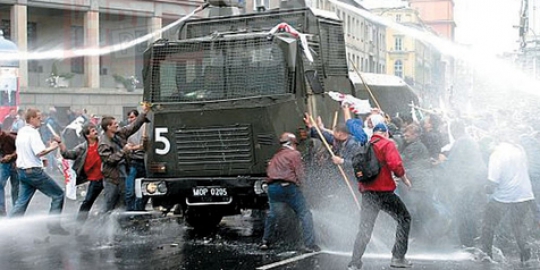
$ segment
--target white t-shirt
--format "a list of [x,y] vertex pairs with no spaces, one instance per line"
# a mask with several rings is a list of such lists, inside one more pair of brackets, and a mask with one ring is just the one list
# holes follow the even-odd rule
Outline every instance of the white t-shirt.
[[16,146],[16,151],[17,155],[16,164],[17,168],[21,168],[24,169],[36,167],[43,168],[43,161],[36,155],[46,149],[38,130],[33,127],[29,125],[27,125],[19,129],[15,142]]
[[534,199],[531,182],[528,174],[527,159],[525,153],[522,148],[508,143],[500,143],[490,157],[489,162],[489,166],[488,179],[493,182],[498,184],[492,197],[494,200],[505,203],[511,203],[528,201]]

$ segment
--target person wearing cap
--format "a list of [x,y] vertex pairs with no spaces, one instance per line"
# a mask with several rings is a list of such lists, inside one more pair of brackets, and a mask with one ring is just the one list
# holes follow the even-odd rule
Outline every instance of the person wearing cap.
[[281,204],[285,204],[292,208],[301,222],[303,230],[303,238],[306,252],[317,252],[321,249],[315,244],[315,239],[312,214],[308,208],[304,197],[300,187],[305,179],[305,174],[301,154],[296,148],[297,144],[296,135],[286,132],[281,135],[279,140],[281,145],[280,149],[276,153],[269,162],[267,169],[267,176],[269,208],[269,212],[265,222],[263,239],[260,248],[266,251],[270,246],[270,239],[276,226],[277,211]]
[[[348,267],[349,270],[356,270],[361,269],[363,264],[362,257],[369,242],[377,216],[381,210],[387,213],[397,221],[396,239],[392,252],[391,267],[400,268],[411,268],[413,264],[404,258],[408,248],[408,240],[411,222],[411,217],[409,212],[399,196],[395,194],[396,183],[392,176],[393,173],[396,177],[400,177],[406,186],[411,187],[411,182],[407,179],[401,157],[394,143],[388,139],[388,129],[385,124],[379,123],[373,127],[373,134],[370,140],[376,155],[381,165],[380,173],[374,181],[367,183],[359,183],[359,189],[362,194],[362,203],[360,215],[360,222],[359,231],[356,237],[354,246],[352,259]],[[340,160],[335,159],[334,162],[339,164]]]

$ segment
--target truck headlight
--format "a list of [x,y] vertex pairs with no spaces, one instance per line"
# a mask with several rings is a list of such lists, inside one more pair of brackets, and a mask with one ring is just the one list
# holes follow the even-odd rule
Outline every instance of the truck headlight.
[[154,194],[157,190],[158,189],[158,185],[156,183],[152,182],[146,185],[146,191],[150,194]]
[[166,195],[168,191],[168,187],[166,182],[164,181],[150,181],[146,182],[142,182],[141,189],[143,194],[141,195],[151,196]]
[[256,180],[254,184],[254,190],[255,194],[259,195],[264,193],[267,192],[266,183],[265,183],[261,180]]

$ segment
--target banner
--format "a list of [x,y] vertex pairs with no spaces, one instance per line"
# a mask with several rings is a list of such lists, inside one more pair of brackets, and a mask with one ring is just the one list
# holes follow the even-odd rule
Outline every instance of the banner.
[[77,198],[76,177],[76,173],[72,168],[73,162],[75,161],[71,160],[67,160],[62,158],[60,158],[61,160],[63,176],[64,176],[66,189],[65,191],[66,197],[67,198],[71,200],[76,200]]

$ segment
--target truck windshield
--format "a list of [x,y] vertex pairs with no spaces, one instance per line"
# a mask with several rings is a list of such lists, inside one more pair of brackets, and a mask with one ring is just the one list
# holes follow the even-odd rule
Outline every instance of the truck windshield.
[[273,42],[264,38],[256,39],[218,41],[175,44],[173,49],[169,52],[159,64],[159,88],[153,88],[160,93],[154,93],[154,102],[184,102],[222,100],[281,94],[288,93],[288,77],[284,52]]

